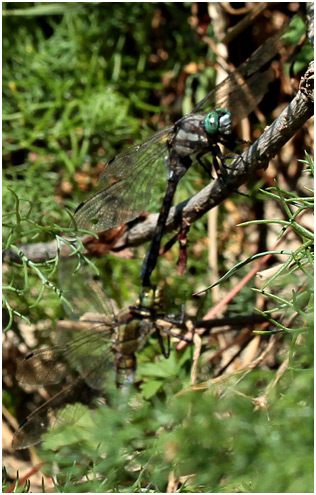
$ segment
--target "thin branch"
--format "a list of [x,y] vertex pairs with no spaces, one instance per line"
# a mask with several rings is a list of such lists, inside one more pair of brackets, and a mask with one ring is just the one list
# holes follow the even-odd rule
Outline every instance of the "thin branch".
[[[281,149],[288,140],[293,137],[296,133],[313,114],[313,105],[311,100],[303,91],[299,91],[293,100],[267,130],[231,165],[233,169],[225,181],[218,179],[212,182],[197,194],[188,200],[172,208],[169,215],[166,226],[166,232],[173,230],[184,221],[191,224],[236,191],[240,185],[246,183],[258,170],[267,168],[269,162]],[[119,248],[137,246],[151,239],[159,214],[150,215],[147,220],[134,226],[123,236],[115,247]]]
[[[313,106],[312,85],[314,74],[314,69],[312,63],[300,84],[300,90],[291,102],[280,115],[250,147],[238,157],[230,167],[232,168],[225,182],[221,179],[215,180],[194,196],[171,209],[166,226],[165,232],[177,229],[183,221],[190,225],[233,193],[259,170],[267,168],[269,162],[281,149],[288,140],[292,138],[295,134],[313,114]],[[137,223],[118,238],[117,242],[111,246],[112,251],[118,252],[125,248],[138,246],[151,239],[158,219],[158,214],[152,214],[145,221]],[[42,243],[19,246],[21,250],[30,260],[38,262],[53,258],[57,252],[57,245],[54,241],[50,243]],[[4,259],[16,261],[16,255],[7,249],[4,254]]]

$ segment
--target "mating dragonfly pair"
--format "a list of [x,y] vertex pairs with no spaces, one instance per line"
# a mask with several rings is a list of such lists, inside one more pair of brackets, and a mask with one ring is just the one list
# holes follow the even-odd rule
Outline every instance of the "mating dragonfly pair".
[[[163,233],[178,182],[195,160],[199,161],[207,153],[211,154],[215,169],[225,163],[218,144],[223,144],[229,149],[234,148],[235,142],[231,134],[232,126],[252,112],[266,92],[268,85],[274,78],[274,71],[266,67],[279,52],[284,43],[285,28],[271,38],[244,63],[212,91],[188,114],[171,126],[165,128],[119,155],[108,164],[99,178],[106,186],[78,207],[74,216],[78,227],[99,232],[121,225],[138,217],[146,207],[157,176],[162,176],[167,166],[167,183],[165,195],[152,242],[143,265],[141,276],[143,287],[151,287],[150,276],[156,265]],[[68,344],[62,344],[53,348],[35,351],[23,360],[18,370],[18,379],[33,384],[59,383],[64,377],[67,367],[62,364],[63,359],[78,373],[79,378],[30,415],[16,433],[13,442],[14,448],[24,448],[39,442],[42,434],[47,429],[50,417],[67,403],[83,402],[87,403],[105,387],[109,368],[115,357],[117,382],[118,386],[133,381],[136,367],[135,352],[139,350],[148,336],[157,329],[158,338],[160,334],[159,317],[159,302],[153,288],[143,292],[137,305],[111,319],[104,316],[100,327],[96,329],[94,321],[91,329],[84,332]]]
[[[115,314],[110,301],[106,296],[101,287],[93,278],[88,266],[83,264],[78,272],[74,268],[76,259],[62,262],[61,281],[65,296],[71,301],[73,308],[72,317],[82,315],[77,322],[61,321],[58,326],[58,346],[36,350],[30,353],[19,363],[16,377],[22,383],[30,385],[52,385],[61,383],[68,379],[67,386],[27,417],[16,432],[12,444],[15,449],[27,448],[40,442],[42,434],[51,426],[58,423],[61,411],[69,404],[81,403],[89,405],[97,398],[105,395],[109,378],[114,374],[118,388],[128,388],[134,382],[136,370],[136,353],[143,347],[150,336],[156,332],[163,353],[167,358],[170,350],[170,336],[176,336],[175,331],[182,331],[185,325],[183,315],[176,316],[163,314],[162,290],[144,289],[135,305]],[[164,346],[163,335],[167,337],[168,347]]]
[[232,127],[254,110],[267,91],[268,86],[275,76],[274,71],[266,66],[279,52],[285,41],[284,37],[287,27],[269,39],[253,55],[195,106],[191,113],[183,117],[173,125],[166,127],[143,141],[141,144],[133,146],[110,161],[101,174],[99,181],[105,185],[101,190],[79,205],[75,213],[76,224],[79,228],[88,229],[98,233],[130,221],[140,216],[148,204],[158,178],[166,175],[167,181],[164,198],[149,250],[142,266],[141,277],[143,287],[151,286],[150,277],[156,265],[162,237],[175,192],[179,181],[191,165],[194,160],[200,162],[203,155],[210,154],[214,168],[218,171],[221,165],[225,171],[225,158],[222,154],[218,145],[222,144],[233,152],[236,146],[236,141],[232,135]]

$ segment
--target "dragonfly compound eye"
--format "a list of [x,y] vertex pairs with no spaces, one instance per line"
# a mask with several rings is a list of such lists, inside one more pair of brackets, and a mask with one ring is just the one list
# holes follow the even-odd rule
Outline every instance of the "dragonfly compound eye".
[[207,133],[211,136],[215,136],[219,134],[223,134],[226,135],[231,133],[232,124],[231,117],[231,113],[223,108],[218,108],[214,111],[213,111],[206,115],[204,123],[205,129]]
[[204,123],[205,129],[207,133],[211,136],[215,136],[218,132],[219,128],[219,116],[216,110],[206,115]]

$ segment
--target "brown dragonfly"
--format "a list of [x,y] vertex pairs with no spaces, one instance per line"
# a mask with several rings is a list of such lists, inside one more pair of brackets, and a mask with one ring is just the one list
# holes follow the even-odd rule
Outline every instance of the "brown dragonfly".
[[[162,344],[161,332],[168,332],[174,325],[174,318],[161,314],[161,291],[152,289],[143,290],[135,305],[119,312],[115,315],[100,285],[85,273],[83,278],[79,272],[72,277],[68,270],[68,276],[64,285],[75,285],[78,290],[74,298],[74,314],[78,314],[80,306],[87,307],[87,296],[93,303],[93,308],[97,306],[96,301],[102,300],[102,310],[98,313],[85,313],[78,322],[61,321],[59,327],[63,338],[56,346],[36,350],[30,353],[19,363],[16,378],[22,383],[33,385],[53,385],[68,380],[65,387],[26,418],[14,434],[12,445],[15,449],[22,449],[39,443],[43,434],[51,426],[59,423],[62,411],[67,405],[78,403],[89,405],[98,397],[105,396],[108,382],[115,375],[117,388],[128,388],[134,381],[137,363],[135,353],[143,347],[150,335],[156,332]],[[168,350],[162,347],[164,354],[168,357]],[[82,291],[79,287],[85,290],[85,300]]]

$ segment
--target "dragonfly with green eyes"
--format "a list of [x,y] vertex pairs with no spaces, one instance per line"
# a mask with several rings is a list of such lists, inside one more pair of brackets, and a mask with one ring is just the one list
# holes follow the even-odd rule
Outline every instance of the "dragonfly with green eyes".
[[79,403],[90,406],[99,398],[106,396],[110,380],[115,379],[118,388],[128,389],[135,379],[136,365],[136,353],[144,346],[150,335],[156,332],[164,354],[167,358],[169,350],[164,348],[161,332],[168,336],[174,334],[172,330],[175,326],[175,315],[166,316],[162,312],[162,295],[160,290],[148,288],[143,290],[136,304],[115,314],[109,300],[105,295],[99,283],[94,280],[86,266],[80,271],[74,270],[74,260],[67,261],[67,269],[62,272],[64,294],[71,300],[73,309],[71,316],[75,321],[60,321],[59,326],[58,345],[36,350],[30,353],[19,363],[16,378],[22,383],[30,385],[54,385],[64,383],[64,388],[26,418],[14,434],[12,445],[15,449],[23,449],[39,443],[49,427],[59,424],[66,407],[76,403],[75,412]]
[[223,166],[224,160],[218,145],[222,144],[231,150],[235,148],[235,141],[232,136],[232,127],[252,112],[266,93],[269,84],[275,77],[274,70],[266,67],[278,53],[285,42],[284,35],[288,26],[268,40],[246,61],[196,105],[192,112],[178,120],[175,124],[166,127],[146,139],[140,144],[134,146],[119,154],[107,164],[100,176],[100,183],[105,184],[102,189],[78,206],[75,213],[75,220],[78,227],[91,230],[98,233],[138,218],[148,204],[157,179],[165,174],[167,181],[164,198],[149,250],[143,263],[141,277],[143,286],[151,286],[150,277],[155,267],[165,226],[178,182],[194,161],[209,153],[213,160],[213,167],[219,168],[218,158]]

